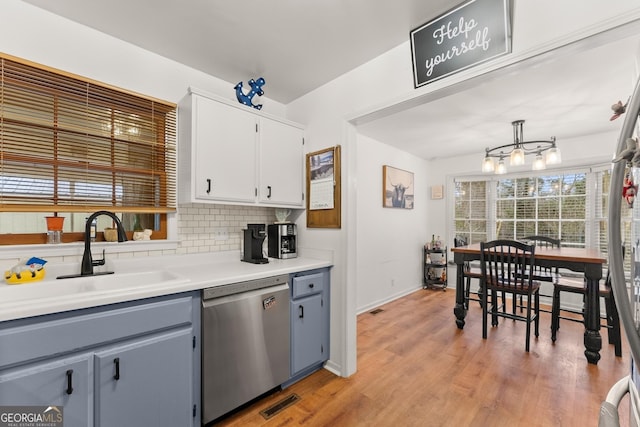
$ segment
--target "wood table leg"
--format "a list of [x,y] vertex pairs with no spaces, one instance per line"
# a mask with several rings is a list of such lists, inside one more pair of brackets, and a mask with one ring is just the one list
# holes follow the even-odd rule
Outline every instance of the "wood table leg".
[[586,265],[585,274],[587,290],[585,313],[585,330],[584,335],[585,355],[589,363],[597,364],[600,359],[600,351],[602,347],[602,342],[600,332],[600,309],[599,286],[599,281],[602,276],[602,270],[601,266]]
[[464,261],[461,254],[454,254],[454,260],[457,266],[456,283],[456,303],[453,311],[456,317],[456,324],[459,329],[463,329],[465,324],[465,319],[467,311],[465,307]]

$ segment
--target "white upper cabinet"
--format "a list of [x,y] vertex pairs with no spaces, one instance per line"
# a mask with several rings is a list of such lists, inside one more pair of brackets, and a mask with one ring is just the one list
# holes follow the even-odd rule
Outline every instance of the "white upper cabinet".
[[179,105],[179,202],[211,202],[231,204],[272,206],[303,207],[304,158],[303,145],[304,130],[301,126],[254,111],[247,107],[192,90]]
[[193,125],[193,147],[195,154],[195,162],[193,185],[196,198],[237,202],[255,202],[256,164],[256,118],[245,112],[199,96],[194,96],[195,119]]
[[284,124],[277,121],[262,117],[260,121],[260,136],[259,143],[260,173],[259,201],[264,204],[271,204],[301,206],[303,202],[303,176],[304,162],[303,143],[304,133],[302,129]]

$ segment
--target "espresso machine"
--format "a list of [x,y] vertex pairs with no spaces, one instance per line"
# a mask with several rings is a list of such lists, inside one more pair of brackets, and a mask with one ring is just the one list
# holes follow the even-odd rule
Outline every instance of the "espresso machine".
[[247,229],[243,229],[244,235],[244,252],[242,260],[243,261],[256,264],[261,264],[268,263],[268,259],[263,256],[263,243],[266,237],[265,226],[264,224],[247,224]]
[[296,224],[290,223],[281,223],[268,225],[268,256],[274,258],[287,259],[297,257],[296,240],[297,231],[296,230]]

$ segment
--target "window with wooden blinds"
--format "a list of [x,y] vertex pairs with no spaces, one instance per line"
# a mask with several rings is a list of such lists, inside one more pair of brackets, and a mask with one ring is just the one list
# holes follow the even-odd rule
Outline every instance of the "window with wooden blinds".
[[118,89],[108,85],[0,54],[0,212],[92,212],[103,209],[121,213],[144,214],[165,214],[176,210],[176,105]]

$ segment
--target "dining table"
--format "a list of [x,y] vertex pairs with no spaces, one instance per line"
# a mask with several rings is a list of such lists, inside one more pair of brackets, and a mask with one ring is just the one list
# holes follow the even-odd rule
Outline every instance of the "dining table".
[[[553,248],[535,247],[534,264],[542,267],[566,269],[571,271],[584,273],[586,288],[586,295],[584,311],[584,323],[585,327],[584,336],[585,355],[588,362],[596,365],[600,359],[600,351],[602,347],[602,342],[600,332],[600,310],[599,283],[603,275],[603,266],[606,262],[606,258],[599,250],[591,248],[565,247]],[[454,310],[457,327],[463,330],[465,323],[465,319],[467,315],[467,306],[465,302],[464,265],[467,262],[480,260],[481,251],[479,242],[469,245],[452,248],[457,271],[456,278],[456,300]]]

